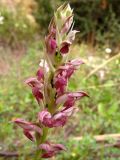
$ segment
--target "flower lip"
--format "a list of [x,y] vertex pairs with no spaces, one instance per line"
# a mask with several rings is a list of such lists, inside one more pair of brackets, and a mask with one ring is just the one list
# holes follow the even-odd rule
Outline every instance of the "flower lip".
[[46,110],[42,110],[44,111],[38,113],[38,120],[45,126],[49,128],[57,127],[61,127],[65,125],[67,121],[69,116],[71,116],[74,111],[76,108],[72,106],[73,107],[65,107],[60,111],[56,112],[55,114],[51,115],[51,113]]
[[58,153],[63,150],[66,151],[66,148],[61,144],[56,144],[48,142],[42,144],[40,144],[38,148],[39,149],[41,149],[43,151],[42,158],[50,158],[57,154]]
[[47,110],[43,110],[45,111],[39,112],[38,117],[39,121],[45,126],[50,128],[64,126],[67,121],[67,117],[63,112],[59,112],[53,115],[51,115]]
[[85,64],[84,63],[81,59],[75,58],[77,59],[70,60],[64,64],[60,66],[59,65],[58,71],[61,70],[68,70],[70,68],[78,69],[78,68],[81,64]]
[[23,132],[26,137],[32,141],[35,141],[35,135],[34,135],[36,131],[40,136],[44,133],[43,132],[42,129],[40,127],[33,123],[25,121],[25,120],[18,118],[16,119],[14,119],[13,122],[17,124],[17,125],[23,129]]
[[56,99],[56,104],[62,104],[60,103],[64,104],[64,105],[69,103],[70,104],[72,100],[72,104],[74,104],[75,101],[80,99],[85,96],[89,97],[87,93],[82,91],[77,91],[75,92],[67,92],[64,94],[60,96]]
[[27,79],[23,82],[28,85],[32,88],[33,87],[41,88],[43,85],[36,77],[31,77]]
[[44,74],[43,76],[43,71],[40,71],[39,69],[39,74],[37,71],[37,78],[35,77],[28,78],[25,82],[25,84],[29,85],[31,87],[33,95],[36,99],[39,105],[40,102],[43,98],[42,87],[43,89],[43,78]]
[[64,42],[60,45],[62,46],[60,50],[61,54],[67,54],[69,51],[70,43],[66,42]]
[[54,78],[54,85],[56,89],[57,93],[57,95],[62,95],[65,91],[65,89],[67,85],[67,83],[70,77],[71,77],[75,70],[77,70],[80,65],[84,63],[81,59],[73,59],[75,60],[71,60],[60,66],[58,68],[56,71]]
[[35,131],[39,133],[41,135],[42,135],[42,131],[41,128],[34,124],[30,122],[28,122],[22,119],[18,118],[14,120],[13,121],[13,122],[20,126],[22,129],[29,131]]

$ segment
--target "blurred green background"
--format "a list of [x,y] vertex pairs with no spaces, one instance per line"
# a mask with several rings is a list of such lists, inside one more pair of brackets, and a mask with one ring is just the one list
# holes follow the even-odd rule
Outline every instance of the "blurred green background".
[[[78,103],[79,108],[79,112],[72,117],[64,128],[57,129],[53,130],[49,138],[55,141],[63,143],[69,150],[52,159],[56,160],[120,160],[120,148],[112,145],[117,142],[113,139],[109,139],[105,142],[101,143],[97,143],[93,137],[95,135],[116,133],[120,133],[120,0],[69,0],[69,2],[74,9],[75,19],[75,29],[80,30],[80,32],[77,36],[76,40],[71,50],[71,58],[81,57],[86,63],[75,74],[71,79],[69,85],[69,90],[84,90],[89,93],[90,97],[89,99],[85,98]],[[43,55],[44,36],[46,35],[49,22],[56,8],[65,2],[64,0],[0,0],[0,153],[4,151],[17,151],[20,153],[25,153],[24,156],[19,157],[7,158],[0,157],[0,160],[8,159],[15,160],[32,160],[32,158],[26,155],[34,149],[34,144],[25,138],[20,129],[11,123],[12,118],[21,117],[30,120],[35,120],[37,116],[36,115],[39,110],[39,108],[30,91],[23,83],[26,78],[35,75],[39,62]],[[74,138],[81,136],[85,137],[80,141]]]

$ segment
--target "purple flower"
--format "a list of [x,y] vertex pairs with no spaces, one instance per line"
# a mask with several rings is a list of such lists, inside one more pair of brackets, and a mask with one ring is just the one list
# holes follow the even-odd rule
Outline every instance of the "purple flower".
[[37,76],[38,81],[44,80],[44,70],[41,66],[37,72],[36,76]]
[[46,110],[45,110],[41,112],[39,112],[38,117],[39,121],[45,126],[50,128],[64,126],[65,122],[66,124],[67,119],[66,115],[60,112],[56,114],[52,115],[51,114],[51,113]]
[[73,112],[75,108],[71,107],[72,108],[68,108],[64,107],[62,110],[52,115],[51,114],[51,113],[46,110],[44,110],[41,112],[39,112],[38,117],[39,121],[44,125],[47,127],[51,128],[56,127],[60,127],[65,125],[68,119],[68,118]]
[[88,96],[88,94],[82,91],[77,91],[75,92],[67,92],[64,94],[60,96],[56,99],[56,103],[57,105],[62,104],[63,104],[63,106],[67,108],[75,106],[74,105],[76,100],[79,100],[83,97]]
[[59,74],[56,78],[55,76],[54,83],[54,85],[56,89],[58,95],[61,95],[63,92],[64,94],[65,88],[67,85],[67,81],[66,77],[61,74],[63,73]]
[[37,71],[37,78],[33,78],[32,76],[32,78],[28,78],[25,82],[27,84],[31,87],[32,91],[32,92],[38,103],[38,105],[43,98],[43,95],[41,91],[43,86],[43,83],[40,81],[39,80],[44,77],[40,75],[40,70],[39,73]]
[[32,141],[34,141],[35,138],[34,137],[32,133],[35,132],[39,133],[40,137],[42,134],[42,129],[38,126],[30,122],[28,122],[22,119],[18,118],[12,121],[15,123],[23,129],[23,132],[26,137]]
[[52,36],[51,34],[49,35],[45,38],[46,47],[47,51],[47,53],[51,55],[55,53],[56,52],[56,48],[57,46],[56,41]]
[[67,83],[69,79],[74,72],[75,70],[79,68],[80,64],[84,64],[82,63],[84,62],[79,59],[76,59],[72,60],[61,66],[57,69],[54,79],[54,85],[56,89],[58,95],[62,95],[65,91],[65,89],[67,85]]
[[39,150],[40,148],[43,152],[42,156],[40,157],[45,158],[50,158],[54,156],[58,153],[63,150],[66,151],[66,148],[61,144],[55,144],[47,142],[39,145]]

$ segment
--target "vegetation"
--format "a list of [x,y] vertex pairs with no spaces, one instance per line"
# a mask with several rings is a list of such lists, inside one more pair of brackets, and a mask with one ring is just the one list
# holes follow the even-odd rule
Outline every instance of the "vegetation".
[[11,10],[11,9],[4,6],[0,6],[0,15],[1,19],[0,26],[0,41],[3,45],[16,46],[20,45],[21,43],[25,43],[25,41],[32,41],[30,40],[34,37],[34,33],[35,35],[37,29],[37,25],[33,22],[28,19],[26,15],[19,6],[17,6],[15,11]]

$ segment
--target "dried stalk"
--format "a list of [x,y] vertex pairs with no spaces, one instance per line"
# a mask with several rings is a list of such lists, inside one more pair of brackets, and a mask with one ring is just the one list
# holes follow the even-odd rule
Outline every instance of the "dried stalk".
[[107,60],[102,64],[97,67],[89,73],[85,79],[86,80],[94,74],[99,70],[105,66],[109,63],[116,59],[120,57],[120,53],[116,55]]
[[[116,141],[120,140],[120,134],[106,134],[104,135],[97,135],[93,137],[96,141],[97,142],[102,142],[106,141],[111,138],[112,139],[116,140]],[[76,137],[72,139],[75,140],[81,141],[83,139],[82,135],[81,137]]]

